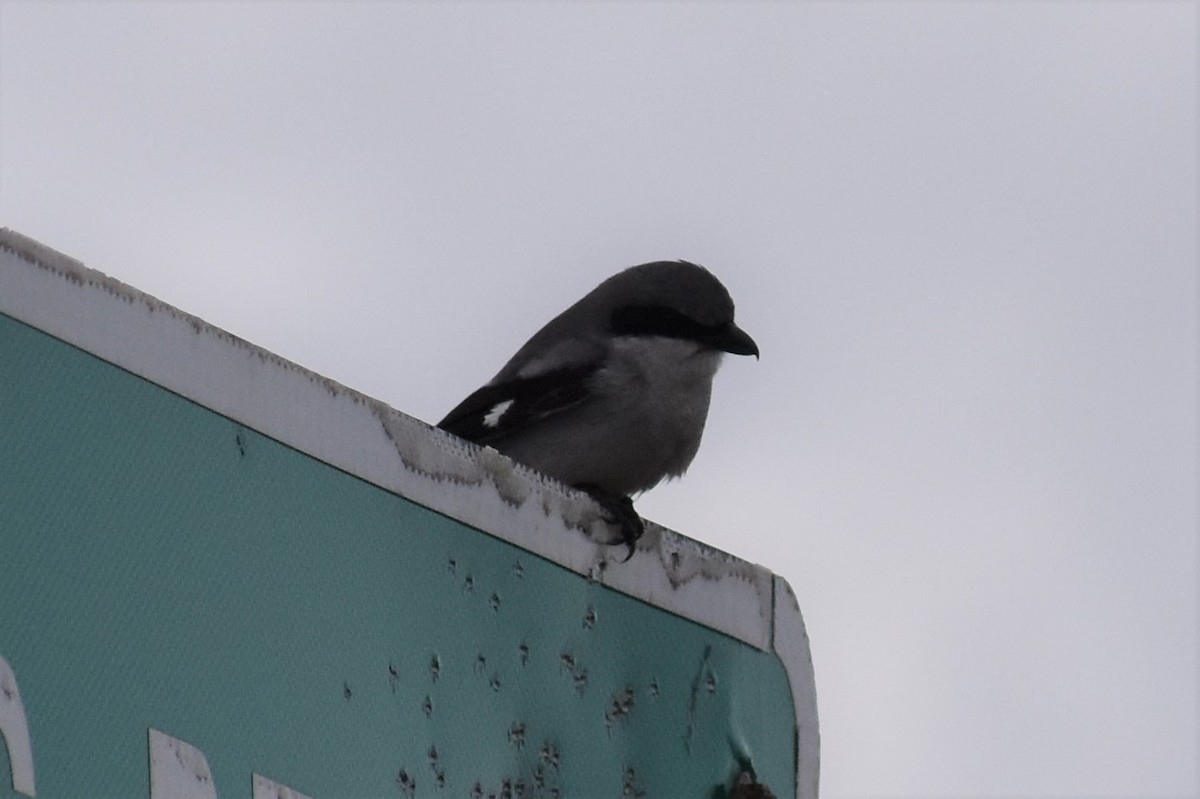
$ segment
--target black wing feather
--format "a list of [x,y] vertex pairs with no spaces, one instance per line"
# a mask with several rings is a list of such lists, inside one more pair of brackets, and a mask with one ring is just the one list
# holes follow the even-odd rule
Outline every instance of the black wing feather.
[[[470,395],[451,411],[437,426],[464,439],[481,444],[487,444],[553,415],[575,406],[584,401],[588,394],[588,382],[599,366],[590,365],[550,371],[535,377],[485,385]],[[490,425],[484,420],[500,405],[511,400],[511,405]]]

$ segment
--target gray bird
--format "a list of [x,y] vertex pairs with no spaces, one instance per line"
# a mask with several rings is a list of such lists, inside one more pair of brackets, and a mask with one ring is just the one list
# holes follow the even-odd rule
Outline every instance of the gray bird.
[[755,340],[734,324],[734,305],[725,287],[705,268],[683,261],[649,263],[629,268],[608,279],[540,329],[489,382],[457,405],[437,426],[470,441],[492,447],[515,460],[592,495],[622,531],[622,540],[632,548],[644,528],[633,507],[631,496],[684,473],[698,451],[707,415],[713,378],[724,353],[759,356]]

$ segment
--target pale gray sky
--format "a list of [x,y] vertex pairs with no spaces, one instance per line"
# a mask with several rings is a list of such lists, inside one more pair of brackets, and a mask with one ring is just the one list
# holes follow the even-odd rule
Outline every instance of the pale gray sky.
[[644,515],[784,574],[799,596],[812,640],[823,736],[823,796],[1194,796],[1197,774],[1197,3],[1187,2],[687,4],[2,3],[0,7],[0,222],[316,371],[432,422],[483,381],[541,324],[618,268],[649,260],[682,257],[708,265],[728,286],[763,359],[729,359],[718,379],[705,444],[689,475],[640,499]]

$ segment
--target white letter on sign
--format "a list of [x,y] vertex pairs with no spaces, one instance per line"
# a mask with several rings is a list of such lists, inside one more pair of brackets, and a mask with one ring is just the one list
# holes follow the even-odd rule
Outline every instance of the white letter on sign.
[[253,777],[253,790],[252,799],[311,799],[307,796],[266,778],[256,773]]
[[150,778],[150,799],[218,799],[208,763],[204,754],[194,746],[151,728],[149,734]]
[[12,785],[15,792],[31,797],[35,797],[34,765],[25,711],[18,688],[15,675],[6,659],[0,655],[0,733],[6,744],[11,770]]

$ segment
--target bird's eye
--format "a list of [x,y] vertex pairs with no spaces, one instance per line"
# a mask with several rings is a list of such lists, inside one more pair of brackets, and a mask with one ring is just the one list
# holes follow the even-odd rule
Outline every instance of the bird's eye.
[[610,323],[613,334],[619,336],[659,336],[683,339],[702,340],[712,331],[708,327],[700,324],[667,306],[634,305],[620,307],[613,312]]
[[704,325],[669,307],[657,305],[631,305],[618,308],[613,312],[610,322],[612,333],[617,336],[657,336],[698,342],[712,346],[719,346],[723,333],[728,327],[724,325]]

